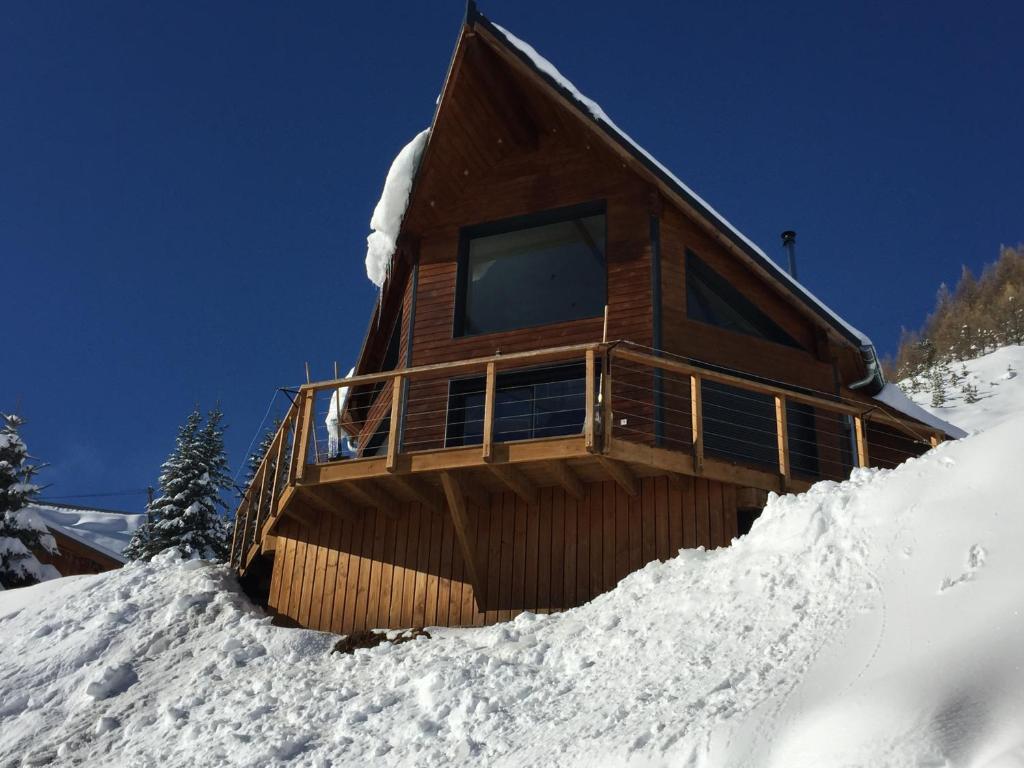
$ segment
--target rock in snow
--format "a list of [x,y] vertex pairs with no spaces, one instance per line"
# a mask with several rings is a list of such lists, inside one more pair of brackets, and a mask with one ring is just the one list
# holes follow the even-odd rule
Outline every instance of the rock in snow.
[[390,263],[396,247],[396,242],[407,207],[410,194],[422,153],[430,133],[428,128],[418,134],[399,152],[392,164],[387,175],[381,197],[375,207],[370,224],[372,232],[367,239],[366,269],[368,278],[379,287],[383,285],[390,271]]
[[893,471],[856,470],[848,482],[821,482],[804,494],[774,497],[749,535],[714,553],[687,549],[666,563],[651,563],[590,603],[558,615],[523,615],[507,624],[477,629],[431,629],[432,639],[331,655],[334,635],[276,627],[242,595],[227,567],[165,555],[94,577],[75,577],[0,595],[0,765],[31,763],[110,765],[521,766],[664,765],[790,768],[833,766],[1024,766],[1024,564],[1017,550],[1024,532],[1017,478],[1024,466],[1018,446],[1024,414],[936,450]]

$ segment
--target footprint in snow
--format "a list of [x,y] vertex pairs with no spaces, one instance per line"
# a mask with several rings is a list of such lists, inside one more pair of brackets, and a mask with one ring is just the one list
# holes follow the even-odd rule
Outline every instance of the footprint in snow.
[[959,576],[955,578],[945,577],[942,582],[939,589],[940,594],[953,587],[973,579],[977,571],[981,568],[985,561],[987,556],[986,550],[980,544],[974,544],[969,549],[965,571]]

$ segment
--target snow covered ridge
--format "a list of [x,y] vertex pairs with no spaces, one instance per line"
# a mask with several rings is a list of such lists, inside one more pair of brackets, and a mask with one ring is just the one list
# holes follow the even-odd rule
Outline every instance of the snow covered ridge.
[[1016,481],[1024,462],[1016,448],[1024,418],[1021,414],[980,434],[946,444],[892,471],[857,470],[847,483],[822,482],[800,496],[773,497],[751,533],[726,550],[686,551],[667,563],[651,563],[584,607],[548,616],[522,615],[513,622],[479,629],[430,629],[435,638],[332,656],[333,635],[277,628],[240,594],[227,568],[165,555],[98,576],[64,579],[0,595],[0,765],[53,763],[89,765],[518,766],[673,765],[787,768],[834,766],[924,766],[1024,768],[1024,565],[1016,550],[1024,532]]
[[395,252],[397,239],[408,204],[410,194],[421,157],[430,133],[429,127],[417,134],[398,154],[389,169],[381,196],[373,212],[370,225],[372,231],[367,240],[366,270],[368,278],[379,287],[383,285],[390,271],[391,260]]
[[[975,359],[947,364],[945,371],[937,371],[940,381],[918,382],[918,386],[912,386],[910,380],[901,381],[899,385],[902,390],[910,392],[909,398],[917,407],[941,418],[950,420],[971,432],[979,431],[1024,412],[1024,345],[1008,345]],[[933,405],[933,393],[930,388],[937,384],[942,387],[942,405]]]

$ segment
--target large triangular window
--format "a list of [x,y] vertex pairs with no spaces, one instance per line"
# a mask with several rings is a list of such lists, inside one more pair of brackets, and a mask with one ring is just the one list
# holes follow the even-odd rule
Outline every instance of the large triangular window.
[[692,252],[687,250],[686,265],[687,314],[689,319],[714,325],[728,330],[753,336],[795,348],[801,348],[798,342],[705,262]]

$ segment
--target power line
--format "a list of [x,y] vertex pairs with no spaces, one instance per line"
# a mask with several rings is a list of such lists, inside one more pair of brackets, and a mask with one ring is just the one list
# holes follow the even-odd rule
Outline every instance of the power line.
[[140,490],[131,490],[114,492],[87,494],[75,494],[59,496],[50,496],[44,501],[62,500],[66,499],[111,497],[124,496],[142,495],[147,493],[148,489],[144,488]]

